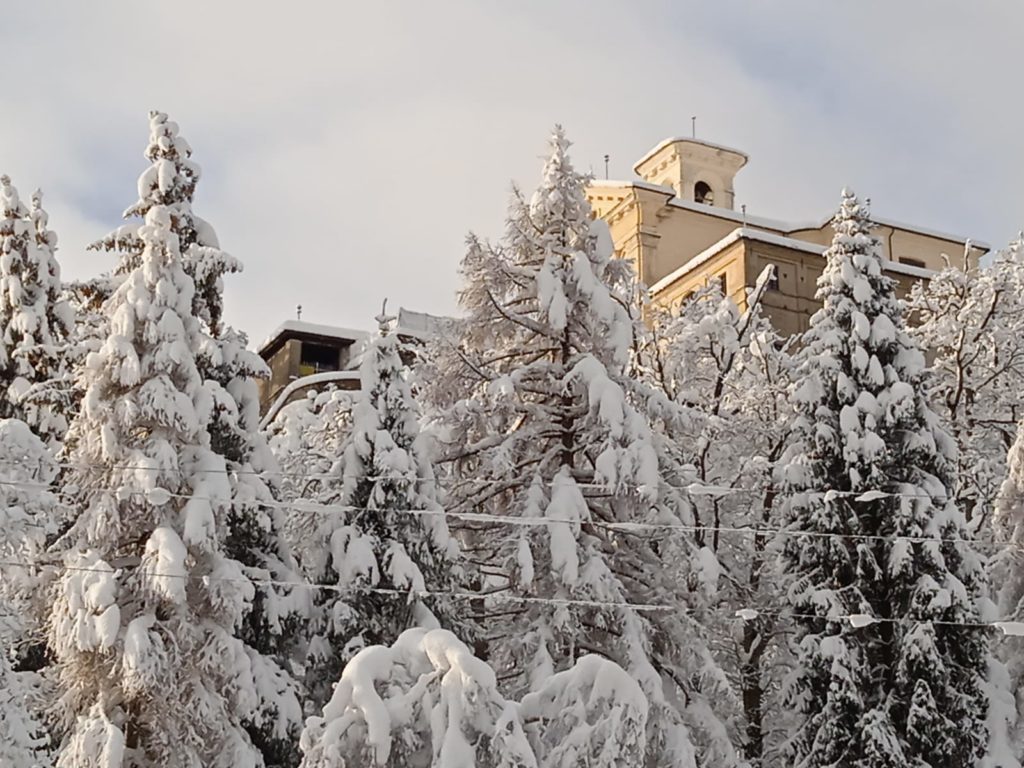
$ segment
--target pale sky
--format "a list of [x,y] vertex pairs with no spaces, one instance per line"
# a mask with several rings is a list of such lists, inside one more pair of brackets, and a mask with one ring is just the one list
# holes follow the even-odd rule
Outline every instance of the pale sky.
[[6,75],[0,93],[0,170],[10,174],[26,199],[35,186],[43,186],[65,276],[79,279],[111,268],[112,255],[85,252],[84,245],[120,224],[121,211],[136,199],[136,178],[144,168],[148,109],[165,110],[179,123],[203,172],[194,209],[215,227],[223,247],[246,264],[245,274],[228,278],[228,320],[258,342],[301,303],[308,321],[369,329],[382,301],[435,313],[454,313],[459,264],[467,231],[499,236],[512,179],[528,188],[536,182],[548,132],[557,121],[567,127],[577,167],[603,174],[602,155],[610,153],[612,178],[632,178],[632,163],[662,138],[689,134],[691,115],[698,115],[698,137],[744,150],[752,160],[736,179],[737,202],[754,215],[799,220],[823,218],[837,203],[844,184],[871,199],[877,215],[1002,245],[1024,226],[1024,101],[1021,97],[1023,4],[1017,0],[851,0],[558,1],[306,2],[68,0],[7,6],[0,32]]

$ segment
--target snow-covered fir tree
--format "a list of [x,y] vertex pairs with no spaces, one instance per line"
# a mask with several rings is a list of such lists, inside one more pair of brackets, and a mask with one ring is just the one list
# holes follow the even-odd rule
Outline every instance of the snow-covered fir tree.
[[455,590],[459,550],[449,531],[440,501],[426,433],[420,431],[419,414],[409,370],[402,356],[410,356],[388,317],[379,317],[380,332],[364,353],[360,369],[361,393],[354,405],[351,430],[331,474],[315,496],[320,505],[311,512],[306,536],[313,539],[303,566],[312,583],[337,585],[338,590],[318,590],[316,602],[315,637],[311,643],[306,678],[312,707],[322,708],[347,661],[364,646],[393,643],[404,630],[416,626],[441,626],[458,631],[467,641],[465,623],[458,617],[469,608],[443,595]]
[[270,663],[252,652],[237,636],[252,603],[255,592],[240,563],[226,555],[222,547],[233,498],[224,459],[211,449],[206,423],[214,403],[197,370],[194,351],[201,336],[192,312],[192,281],[184,272],[168,209],[153,206],[141,231],[142,257],[105,306],[111,333],[101,349],[86,360],[84,408],[74,424],[71,482],[78,496],[75,524],[60,540],[66,571],[54,587],[48,637],[55,657],[64,735],[56,764],[62,768],[82,766],[263,766],[264,760],[244,727],[278,678],[253,665]]
[[60,270],[55,257],[56,235],[47,228],[48,218],[41,205],[42,195],[38,190],[32,197],[31,209],[24,205],[8,176],[1,176],[0,184],[0,343],[0,415],[21,418],[53,446],[62,439],[68,424],[66,345],[74,324],[74,317],[70,306],[62,300]]
[[974,767],[987,745],[985,681],[989,656],[985,631],[977,627],[985,581],[980,559],[967,540],[964,518],[951,499],[956,447],[929,406],[924,356],[905,329],[893,279],[884,275],[880,241],[874,236],[866,207],[845,190],[817,294],[823,305],[802,340],[801,363],[793,394],[798,442],[784,469],[790,531],[782,541],[782,561],[789,579],[787,597],[797,630],[788,702],[800,719],[787,745],[788,764],[807,767],[828,765]]
[[907,307],[916,319],[910,331],[934,356],[933,401],[958,446],[957,502],[978,535],[986,535],[991,528],[994,501],[1006,469],[1005,460],[1009,446],[1013,443],[1017,423],[1024,414],[1024,239],[1018,238],[986,265],[970,264],[966,255],[963,267],[948,267],[929,281],[915,284]]
[[57,531],[59,506],[51,486],[57,474],[57,466],[48,449],[26,424],[16,419],[2,419],[0,423],[0,765],[16,768],[39,768],[50,765],[47,735],[42,725],[45,694],[40,678],[33,672],[15,670],[16,663],[26,650],[41,641],[44,606],[41,590],[41,575],[36,563],[43,553],[47,538]]
[[644,765],[647,758],[646,725],[649,709],[647,698],[637,681],[618,665],[595,654],[588,654],[578,659],[572,668],[556,673],[536,686],[520,702],[519,713],[541,768],[558,768],[581,765],[591,768],[618,768],[625,765]]
[[[567,668],[582,654],[597,652],[615,661],[639,681],[651,704],[644,764],[692,766],[697,750],[724,756],[734,752],[713,703],[723,678],[686,606],[687,587],[675,577],[696,556],[689,540],[635,524],[682,524],[682,500],[669,486],[683,479],[654,432],[653,393],[630,378],[632,350],[639,323],[634,314],[636,288],[632,265],[615,257],[605,222],[593,219],[584,195],[585,178],[574,170],[567,155],[569,143],[559,127],[552,137],[541,184],[529,199],[515,191],[503,240],[492,246],[471,237],[463,268],[461,339],[438,345],[432,401],[446,412],[445,454],[452,510],[507,518],[507,522],[480,521],[462,526],[469,554],[480,570],[483,590],[493,596],[481,604],[489,637],[489,657],[510,694],[517,698]],[[648,612],[635,606],[660,606]]]
[[[257,379],[270,374],[260,356],[248,349],[246,336],[224,323],[223,275],[242,270],[241,262],[220,249],[215,229],[191,209],[201,171],[178,127],[166,114],[154,110],[149,117],[150,134],[145,156],[151,163],[138,178],[138,200],[124,212],[126,218],[145,218],[154,206],[164,209],[179,248],[181,268],[194,284],[191,313],[198,320],[194,346],[196,368],[210,402],[204,421],[211,449],[225,460],[233,500],[227,510],[222,542],[226,556],[240,563],[257,590],[238,632],[250,650],[253,671],[259,680],[260,704],[245,725],[269,766],[297,764],[296,744],[302,724],[298,684],[292,672],[304,644],[303,625],[308,612],[308,591],[292,585],[301,580],[285,538],[285,517],[277,501],[278,466],[260,430]],[[94,302],[141,263],[145,243],[142,234],[146,225],[126,224],[94,244],[94,248],[118,251],[122,255],[114,274],[92,284],[82,295]]]
[[[789,349],[759,310],[771,276],[766,271],[749,292],[743,313],[729,297],[723,296],[718,281],[711,281],[677,308],[649,308],[652,331],[641,350],[641,374],[683,411],[686,417],[665,421],[666,436],[679,458],[693,467],[696,482],[707,489],[704,494],[691,496],[686,523],[693,525],[692,546],[698,554],[698,567],[678,572],[691,588],[688,605],[706,631],[708,643],[729,679],[718,705],[723,714],[734,704],[737,724],[733,737],[748,760],[759,765],[769,747],[767,735],[778,726],[771,716],[780,709],[774,699],[779,670],[777,611],[780,597],[770,572],[774,559],[768,534],[747,533],[743,529],[776,529],[780,515],[773,473],[786,445],[791,418],[788,396],[792,365]],[[744,611],[749,618],[737,622],[736,611]]]

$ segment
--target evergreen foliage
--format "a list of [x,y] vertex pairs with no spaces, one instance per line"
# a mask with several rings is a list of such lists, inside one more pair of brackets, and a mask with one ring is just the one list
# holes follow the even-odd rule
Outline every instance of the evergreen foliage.
[[24,206],[8,176],[1,176],[0,184],[0,343],[0,416],[21,418],[51,445],[56,445],[63,437],[68,425],[66,345],[74,323],[74,315],[69,305],[62,300],[60,270],[55,258],[56,235],[47,228],[48,218],[42,207],[42,193],[33,193],[31,208]]
[[[927,403],[928,381],[922,352],[906,332],[893,280],[883,275],[880,243],[871,231],[867,208],[845,190],[817,294],[823,305],[805,336],[793,399],[797,412],[795,427],[799,441],[785,469],[790,534],[783,538],[783,562],[790,580],[787,598],[798,630],[789,704],[805,718],[788,745],[792,764],[799,766],[974,766],[987,745],[984,684],[989,660],[984,629],[960,625],[980,622],[985,579],[980,560],[968,541],[963,517],[951,499],[956,447]],[[958,541],[930,542],[917,537],[941,537]]]
[[437,488],[427,435],[420,432],[419,413],[406,361],[412,355],[392,328],[392,319],[381,316],[379,335],[364,352],[360,369],[361,393],[354,405],[351,430],[343,444],[340,459],[316,495],[320,503],[337,505],[337,511],[312,511],[309,527],[315,544],[305,565],[309,579],[315,583],[337,585],[339,591],[321,590],[317,596],[315,628],[306,680],[313,706],[320,709],[330,697],[330,685],[338,679],[347,661],[364,646],[394,643],[403,631],[414,626],[457,628],[468,641],[466,622],[459,617],[468,606],[455,604],[446,594],[457,589],[458,548],[449,531]]

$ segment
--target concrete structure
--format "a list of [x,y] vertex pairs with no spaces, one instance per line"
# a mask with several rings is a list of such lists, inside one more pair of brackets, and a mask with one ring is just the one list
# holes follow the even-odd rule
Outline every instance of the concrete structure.
[[[272,369],[270,379],[259,381],[261,414],[267,423],[284,405],[307,394],[311,388],[319,390],[329,387],[346,390],[359,390],[360,384],[358,368],[364,348],[371,334],[365,331],[308,323],[297,319],[283,322],[256,350]],[[405,341],[415,345],[444,332],[451,319],[400,308],[395,331]]]
[[[816,282],[823,269],[822,253],[832,240],[831,214],[810,223],[788,223],[753,216],[734,210],[734,177],[749,160],[744,153],[697,139],[675,138],[661,142],[633,166],[639,178],[631,181],[593,181],[587,195],[597,215],[608,221],[617,254],[633,261],[643,282],[651,288],[655,301],[671,306],[711,280],[717,280],[741,308],[745,307],[747,291],[767,264],[776,265],[776,276],[763,300],[767,315],[783,334],[799,333],[807,328],[809,319],[818,306],[814,299]],[[946,259],[959,264],[965,257],[975,264],[990,246],[956,236],[874,217],[887,261],[887,270],[905,293],[915,281],[926,279],[943,267]]]
[[309,323],[297,320],[290,320],[281,324],[256,350],[271,368],[271,378],[259,381],[261,412],[278,411],[285,403],[304,395],[311,387],[332,385],[342,389],[359,389],[358,371],[354,370],[358,360],[358,355],[370,334],[363,331]]

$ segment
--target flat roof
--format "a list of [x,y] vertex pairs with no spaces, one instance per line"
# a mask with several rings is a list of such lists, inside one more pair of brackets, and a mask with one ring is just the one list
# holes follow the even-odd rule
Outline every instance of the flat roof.
[[327,325],[317,324],[299,320],[287,320],[279,325],[257,348],[257,353],[263,356],[270,355],[286,341],[291,338],[301,337],[319,342],[346,341],[351,344],[369,338],[370,334],[366,331]]

